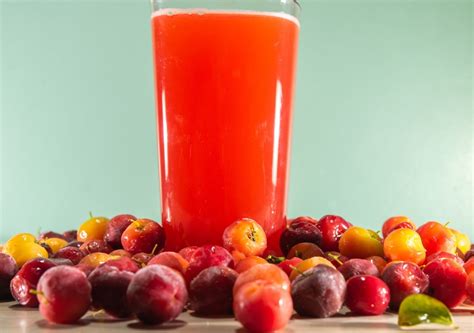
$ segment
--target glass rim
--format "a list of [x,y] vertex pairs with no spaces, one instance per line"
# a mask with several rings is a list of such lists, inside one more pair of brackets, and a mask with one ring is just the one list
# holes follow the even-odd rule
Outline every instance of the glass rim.
[[[152,12],[162,9],[167,8],[182,9],[199,9],[218,10],[218,8],[214,8],[200,7],[198,3],[197,7],[192,5],[200,2],[198,1],[206,2],[210,2],[214,5],[218,5],[220,6],[231,3],[245,4],[250,7],[256,4],[258,1],[248,3],[247,1],[243,0],[228,0],[224,1],[220,0],[195,0],[191,1],[183,6],[183,2],[188,2],[184,0],[149,0],[152,8]],[[271,4],[276,5],[278,4],[284,7],[289,6],[287,7],[293,6],[293,10],[291,12],[287,9],[281,11],[298,18],[302,9],[299,0],[261,0],[260,4]],[[232,8],[238,10],[254,10],[251,8]],[[179,3],[180,5],[176,7],[171,6],[174,3]],[[255,8],[256,11],[260,11],[259,9]],[[159,7],[164,6],[163,8]]]

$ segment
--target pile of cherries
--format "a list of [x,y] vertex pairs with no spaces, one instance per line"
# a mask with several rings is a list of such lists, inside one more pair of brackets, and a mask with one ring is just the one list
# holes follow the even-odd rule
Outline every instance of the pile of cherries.
[[304,317],[326,318],[337,314],[345,304],[354,315],[379,315],[389,310],[397,311],[402,301],[409,295],[423,293],[433,296],[450,308],[474,299],[474,251],[467,236],[438,222],[428,222],[417,228],[409,218],[400,216],[390,218],[383,224],[381,237],[377,232],[352,225],[340,216],[326,215],[319,220],[303,216],[290,221],[280,238],[281,256],[267,252],[267,238],[261,226],[251,219],[242,219],[225,228],[220,245],[190,246],[177,252],[163,251],[166,237],[160,224],[151,220],[123,214],[110,219],[92,216],[76,230],[63,233],[45,232],[38,237],[25,233],[14,236],[0,249],[0,298],[12,297],[23,306],[38,307],[44,318],[53,323],[70,324],[78,321],[89,311],[103,311],[115,318],[137,318],[144,323],[154,325],[172,321],[186,309],[202,316],[233,315],[248,331],[269,332],[283,328],[295,312]]

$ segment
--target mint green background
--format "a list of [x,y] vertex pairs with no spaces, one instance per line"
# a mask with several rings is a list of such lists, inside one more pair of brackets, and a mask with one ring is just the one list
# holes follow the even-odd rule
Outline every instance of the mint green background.
[[[447,221],[473,236],[473,180],[472,1],[466,0],[348,0],[302,1],[301,36],[289,202],[289,216],[308,214],[318,217],[327,213],[338,213],[354,223],[378,229],[385,218],[395,214],[406,214],[419,224],[429,220]],[[154,106],[148,1],[45,1],[1,1],[1,201],[0,241],[19,231],[36,232],[38,228],[60,230],[74,228],[87,217],[88,211],[109,216],[123,212],[160,219],[154,116]]]

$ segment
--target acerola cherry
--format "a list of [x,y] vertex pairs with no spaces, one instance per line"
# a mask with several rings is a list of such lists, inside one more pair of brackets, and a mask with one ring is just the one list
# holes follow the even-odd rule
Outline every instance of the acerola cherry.
[[[117,266],[111,266],[110,261],[98,267],[90,274],[88,278],[92,288],[92,304],[95,309],[102,309],[112,316],[118,318],[126,318],[131,316],[132,312],[127,300],[127,289],[134,275],[131,271],[119,269]],[[131,261],[131,259],[126,257],[122,257],[127,259]]]
[[251,219],[242,219],[233,223],[226,228],[223,233],[223,245],[229,252],[238,251],[246,256],[250,256],[255,255],[255,256],[262,255],[267,246],[267,240],[266,235],[262,227],[255,221]]
[[121,237],[123,233],[130,224],[137,219],[135,216],[128,214],[121,214],[112,218],[107,225],[105,234],[103,239],[114,249],[120,249],[122,246],[121,241]]
[[209,315],[232,314],[233,287],[238,276],[238,273],[226,266],[212,266],[201,271],[192,281],[189,290],[190,309],[191,309],[200,314]]
[[346,285],[344,278],[341,273],[331,267],[323,265],[318,265],[308,270],[303,274],[299,275],[292,283],[291,288],[291,293],[295,309],[298,314],[311,317],[324,318],[332,316],[339,312],[344,302],[345,297]]
[[456,237],[450,229],[437,222],[428,222],[419,227],[417,231],[421,238],[423,245],[426,250],[428,256],[441,251],[456,254]]
[[234,288],[234,295],[240,287],[249,282],[259,280],[263,280],[271,282],[276,285],[280,286],[284,290],[288,291],[290,287],[290,282],[288,277],[285,272],[275,265],[271,264],[259,264],[261,265],[256,265],[242,273],[238,277],[235,283]]
[[361,275],[366,275],[379,276],[379,271],[377,267],[371,262],[367,260],[354,258],[347,261],[337,268],[339,272],[343,275],[346,280],[354,276]]
[[53,257],[54,258],[61,258],[70,260],[74,265],[78,264],[84,257],[85,256],[83,252],[78,248],[70,246],[66,246],[58,251]]
[[448,308],[453,308],[461,304],[466,298],[466,291],[467,275],[463,267],[456,262],[450,259],[445,259],[441,258],[432,261],[424,267],[423,272],[429,276],[429,284],[428,293],[444,303]]
[[299,243],[293,246],[289,251],[286,258],[290,259],[294,257],[298,257],[304,260],[313,257],[317,256],[324,257],[324,253],[321,249],[320,247],[313,243],[303,242],[305,243]]
[[279,285],[263,280],[257,280],[245,284],[235,293],[234,298],[233,307],[236,319],[249,331],[254,332],[272,332],[281,329],[286,326],[290,319],[293,311],[293,306],[291,297],[288,291],[282,289]]
[[91,240],[103,240],[106,230],[107,224],[109,220],[104,217],[95,217],[91,214],[90,218],[82,224],[79,228],[77,232],[77,240],[83,242]]
[[39,305],[38,300],[36,295],[30,292],[32,290],[36,290],[38,282],[42,275],[48,270],[56,266],[57,265],[50,260],[45,258],[34,258],[25,263],[11,281],[10,286],[11,294],[21,305],[29,307],[36,307]]
[[352,226],[343,233],[339,241],[339,249],[341,254],[350,258],[365,258],[376,255],[379,256],[383,256],[383,250],[382,241],[380,237],[374,231],[355,226]]
[[343,218],[339,216],[335,215],[327,215],[322,217],[317,224],[317,226],[321,232],[322,235],[321,248],[327,251],[339,251],[339,240],[345,231],[353,225],[348,222]]
[[385,238],[383,248],[385,255],[390,261],[409,261],[419,265],[423,264],[426,256],[426,252],[419,234],[413,230],[404,228],[395,230],[392,232]]
[[409,262],[392,262],[387,265],[383,272],[381,277],[384,282],[389,286],[391,298],[390,301],[390,308],[397,311],[401,303],[407,296],[414,294],[424,293],[428,287],[429,283],[428,277],[416,264]]
[[316,224],[316,220],[305,217],[300,217],[295,219],[294,219],[282,233],[280,239],[280,248],[284,255],[287,255],[290,249],[295,245],[299,243],[306,242],[313,243],[317,245],[321,243],[322,239],[322,235]]
[[266,260],[258,256],[249,256],[238,262],[238,263],[235,268],[235,272],[241,273],[247,270],[256,265],[261,264],[267,264]]
[[231,254],[227,250],[219,246],[207,245],[198,248],[193,254],[189,262],[189,265],[185,273],[185,277],[187,284],[191,283],[192,279],[200,272],[206,268],[213,266],[224,266],[233,267],[233,259]]
[[346,305],[353,313],[363,315],[379,315],[384,313],[388,307],[390,300],[390,292],[389,288],[384,281],[374,276],[369,276],[359,275],[351,278],[347,281],[346,298]]
[[397,229],[402,228],[408,228],[413,230],[417,229],[416,228],[415,224],[411,221],[411,219],[405,216],[395,216],[390,218],[385,221],[382,227],[382,234],[385,239],[389,234],[391,232]]
[[151,253],[153,250],[155,253],[159,252],[163,249],[165,242],[165,234],[162,227],[155,221],[148,219],[139,219],[134,221],[126,228],[121,237],[121,242],[124,249],[133,254],[140,253],[138,252]]
[[130,306],[134,314],[143,322],[147,324],[158,324],[175,319],[183,310],[188,298],[188,295],[183,277],[176,271],[166,266],[157,264],[145,267],[136,273],[129,286],[127,292],[127,298]]
[[50,322],[64,324],[71,324],[77,322],[88,310],[91,303],[91,286],[85,274],[76,268],[71,266],[58,266],[50,269],[43,274],[38,283],[37,290],[40,305],[39,309],[41,314]]
[[183,258],[182,256],[175,252],[167,251],[166,252],[162,252],[155,256],[149,261],[147,265],[158,264],[164,265],[174,269],[183,275],[187,269],[189,265],[188,261]]
[[10,289],[10,282],[17,272],[18,268],[14,259],[8,254],[0,253],[0,300],[11,298]]

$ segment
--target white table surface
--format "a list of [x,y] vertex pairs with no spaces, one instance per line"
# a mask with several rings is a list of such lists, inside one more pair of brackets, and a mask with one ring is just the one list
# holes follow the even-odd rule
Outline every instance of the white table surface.
[[[101,333],[114,332],[153,331],[162,332],[197,332],[242,333],[246,332],[237,321],[230,317],[226,318],[199,318],[187,312],[182,314],[173,322],[160,326],[145,326],[139,323],[136,319],[120,321],[111,319],[104,315],[99,314],[94,316],[90,311],[78,325],[58,325],[50,324],[44,320],[36,309],[24,308],[12,302],[1,302],[0,307],[0,333],[7,333],[63,332],[72,333],[80,333],[97,332]],[[371,317],[353,316],[341,316],[324,319],[308,319],[294,318],[283,332],[310,332],[314,333],[323,332],[333,333],[338,332],[402,332],[397,325],[397,315],[389,313],[384,315]],[[455,323],[459,326],[458,330],[452,332],[474,333],[474,310],[457,310],[454,314]]]

